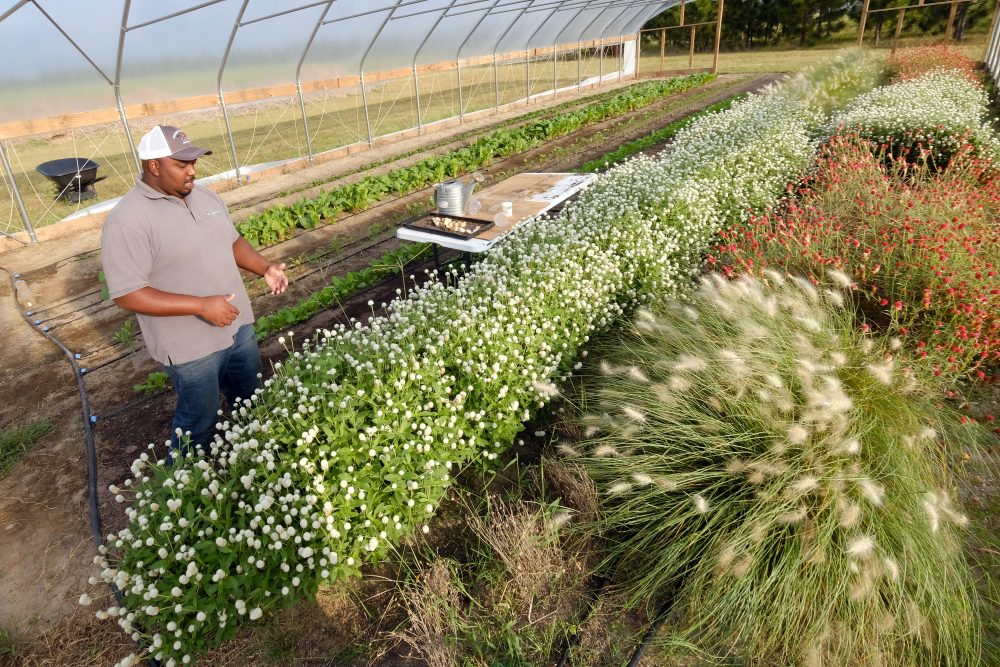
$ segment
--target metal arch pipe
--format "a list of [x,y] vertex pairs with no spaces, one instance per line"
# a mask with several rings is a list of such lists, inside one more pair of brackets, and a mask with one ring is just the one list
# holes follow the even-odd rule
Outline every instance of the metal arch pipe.
[[[620,16],[613,20],[611,25],[615,26],[618,30],[619,58],[620,62],[617,68],[619,81],[624,76],[624,27],[628,25],[640,15],[644,13],[645,8],[640,5],[639,9],[631,17],[619,25]],[[606,32],[610,29],[610,25],[605,31]],[[622,12],[624,14],[630,7]]]
[[[36,1],[31,0],[35,7],[57,30],[87,62],[112,88],[117,110],[128,140],[137,171],[141,173],[141,169],[124,106],[121,98],[120,85],[120,67],[125,30],[122,30],[119,41],[118,63],[116,67],[116,74],[114,80],[98,66],[80,45],[76,43],[57,21]],[[130,6],[130,0],[124,1],[122,25],[124,25]],[[32,240],[36,241],[33,228],[30,233]]]
[[128,122],[121,96],[120,88],[124,54],[125,40],[129,31],[128,20],[130,14],[131,0],[124,0],[119,37],[117,48],[116,65],[114,80],[112,84],[117,108],[124,127],[135,166],[137,174],[141,175],[142,169],[137,150]]
[[[302,92],[301,71],[306,58],[322,25],[324,20],[332,5],[337,0],[326,0],[326,6],[321,14],[314,27],[304,48],[301,56],[297,64],[295,76],[297,93],[299,100],[307,151],[307,157],[309,162],[313,162],[314,158],[303,91]],[[321,3],[315,3],[307,7],[316,6]]]
[[570,19],[555,35],[553,39],[553,44],[565,43],[559,40],[562,35],[577,18],[587,9],[586,5],[582,5]]
[[[629,34],[638,33],[646,22],[663,11],[677,5],[676,1],[666,2],[653,5],[651,9],[642,12],[623,27],[624,34]],[[637,76],[640,70],[641,54],[641,47],[640,36],[637,34],[636,43],[636,69],[635,73]]]
[[[459,46],[456,52],[456,61],[459,104],[459,119],[460,123],[464,121],[464,105],[461,70],[461,51],[465,46],[494,8],[498,6],[501,0],[493,0],[493,4],[489,7],[479,19]],[[494,72],[496,67],[496,53],[494,50],[493,58]]]
[[585,36],[596,21],[605,13],[602,11],[597,13],[585,27],[581,31],[577,39],[578,45],[578,89],[582,89],[582,73],[580,67],[582,63],[582,46],[579,46],[582,42]]
[[383,8],[381,11],[388,9],[388,13],[371,40],[366,49],[361,59],[359,68],[362,96],[369,147],[373,147],[373,142],[374,138],[370,120],[364,76],[364,71],[365,63],[370,52],[378,38],[391,18],[396,9],[403,4],[404,0],[396,0],[396,3],[390,8]]
[[525,43],[526,78],[525,83],[526,96],[525,97],[526,105],[530,105],[531,89],[530,62],[531,60],[530,53],[530,45],[532,41],[543,27],[547,24],[549,20],[558,13],[560,7],[565,4],[568,0],[561,0],[560,4],[544,19],[540,22],[532,34],[528,38]]
[[242,184],[239,161],[234,137],[226,103],[222,83],[223,74],[236,36],[243,16],[250,0],[243,0],[242,4],[235,21],[225,48],[220,64],[217,76],[217,92],[229,141],[230,152],[233,161],[235,177],[238,185]]
[[559,38],[562,34],[579,16],[583,12],[582,6],[566,23],[563,27],[556,32],[553,38],[553,95],[558,89],[558,52]]
[[29,236],[31,243],[37,243],[38,241],[19,190],[15,182],[13,172],[4,147],[4,141],[0,138],[0,161],[2,164],[7,181],[10,185],[10,188],[13,195],[18,213],[23,225]]
[[22,7],[32,0],[19,0],[16,4],[6,11],[0,16],[0,22],[1,22],[17,11]]
[[[604,55],[606,34],[610,26],[622,16],[629,8],[629,6],[627,6],[621,10],[615,18],[608,22],[600,32],[600,47],[599,70],[598,84],[603,83],[604,77]],[[607,12],[607,7],[602,13],[602,14]]]
[[[461,2],[456,2],[453,7],[449,7],[445,17],[457,16],[469,13],[474,13],[483,11],[487,8],[477,8],[465,10],[461,12],[450,12],[455,7],[463,7],[476,4],[481,4],[490,0],[464,0]],[[440,11],[440,7],[436,8],[420,10],[404,14],[393,15],[392,21],[400,20],[412,17],[435,12]],[[530,2],[533,0],[511,0],[503,5],[514,4],[520,4],[526,2]],[[403,3],[407,5],[413,3]]]
[[[652,18],[656,16],[666,9],[672,8],[678,4],[676,0],[669,2],[665,2],[655,5],[647,12],[642,13],[625,27],[625,34],[639,33],[643,25]],[[636,76],[639,73],[641,60],[641,35],[637,35],[636,42]]]
[[443,10],[427,33],[414,53],[411,64],[414,81],[414,97],[415,101],[418,133],[422,128],[422,122],[419,91],[419,77],[417,71],[416,62],[420,53],[428,41],[431,36],[440,24],[449,9],[454,6],[457,0],[451,0],[449,5]]
[[[372,15],[387,11],[393,11],[401,7],[422,3],[428,0],[401,0],[394,5],[389,5],[369,10],[324,21],[324,25]],[[427,10],[423,13],[439,11],[439,9]],[[404,16],[398,16],[397,18],[404,18]],[[389,20],[394,20],[391,15]]]
[[676,0],[669,0],[665,2],[653,3],[642,3],[647,7],[651,7],[648,13],[641,13],[625,26],[625,34],[636,32],[648,21],[663,11],[681,4]]
[[[492,12],[494,15],[499,14],[522,11],[520,8],[513,7],[513,5],[525,3],[530,3],[525,9],[527,9],[534,0],[510,0],[512,1],[500,5],[499,11]],[[466,9],[462,11],[449,13],[449,16],[457,16],[474,13],[482,11],[482,7],[478,9]],[[481,2],[485,2],[487,0],[478,0]]]
[[500,96],[498,76],[498,66],[496,58],[497,50],[504,39],[513,27],[523,16],[531,5],[530,3],[521,9],[519,14],[503,32],[495,43],[493,48],[494,64],[495,107],[498,111],[500,104]]

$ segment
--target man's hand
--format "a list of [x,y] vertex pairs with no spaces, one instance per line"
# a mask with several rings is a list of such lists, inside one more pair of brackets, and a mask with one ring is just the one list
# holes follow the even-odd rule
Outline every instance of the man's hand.
[[272,294],[279,294],[285,291],[288,285],[288,279],[284,272],[285,267],[285,263],[276,264],[269,263],[263,275],[265,281],[270,289]]
[[237,308],[230,303],[235,298],[235,294],[224,295],[220,295],[205,297],[202,300],[202,308],[200,316],[209,323],[215,326],[222,327],[230,325],[239,316],[240,312]]

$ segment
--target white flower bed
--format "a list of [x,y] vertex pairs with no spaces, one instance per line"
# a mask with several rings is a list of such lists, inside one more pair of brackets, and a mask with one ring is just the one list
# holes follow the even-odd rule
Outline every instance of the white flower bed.
[[[816,114],[809,102],[823,95],[823,78],[809,86],[801,76],[789,95],[782,87],[694,123],[661,158],[632,160],[608,174],[557,217],[541,219],[513,233],[457,284],[446,287],[434,281],[389,305],[387,316],[317,334],[316,342],[303,344],[258,394],[237,409],[208,458],[164,469],[144,455],[133,465],[135,498],[128,512],[130,526],[108,539],[119,558],[117,569],[99,556],[105,581],[113,581],[127,593],[128,610],[113,608],[99,613],[116,618],[125,630],[152,643],[152,654],[172,664],[233,634],[238,624],[315,592],[320,583],[356,574],[414,530],[429,531],[428,523],[457,469],[477,459],[492,459],[512,442],[526,420],[553,395],[551,382],[567,375],[586,340],[650,294],[674,293],[689,277],[715,230],[773,201],[813,158]],[[862,59],[846,59],[831,71],[857,67]]]
[[831,134],[841,128],[858,131],[862,136],[868,137],[897,151],[902,147],[913,152],[921,149],[932,152],[934,157],[946,160],[957,150],[963,141],[971,141],[991,157],[1000,155],[1000,146],[987,122],[989,104],[988,95],[981,86],[971,81],[960,71],[935,71],[918,78],[878,88],[858,97],[841,112],[833,116],[826,130]]

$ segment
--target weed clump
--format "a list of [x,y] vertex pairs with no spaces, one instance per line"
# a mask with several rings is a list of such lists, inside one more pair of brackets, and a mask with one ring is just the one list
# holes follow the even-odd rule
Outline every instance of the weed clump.
[[599,397],[598,413],[584,418],[594,437],[580,445],[579,462],[595,480],[603,501],[599,529],[609,548],[605,566],[634,603],[673,597],[678,636],[696,640],[703,649],[781,664],[966,664],[979,654],[979,629],[969,572],[961,553],[959,528],[967,522],[955,502],[941,457],[952,446],[938,411],[914,392],[913,379],[896,368],[889,352],[857,332],[840,292],[768,272],[764,283],[747,276],[731,282],[717,275],[704,280],[691,304],[667,304],[639,312],[637,321],[609,346],[594,385]]

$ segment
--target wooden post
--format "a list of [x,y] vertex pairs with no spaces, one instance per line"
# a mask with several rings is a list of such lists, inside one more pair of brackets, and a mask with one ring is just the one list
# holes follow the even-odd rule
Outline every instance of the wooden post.
[[717,75],[722,29],[722,23],[724,11],[724,0],[719,0],[718,5],[718,15],[716,28],[714,54],[713,59],[712,73]]
[[859,26],[859,30],[857,42],[857,47],[862,47],[864,35],[870,3],[870,0],[864,0]]
[[690,33],[690,39],[689,62],[689,71],[694,69],[693,65],[695,52],[695,48],[696,26],[691,26]]
[[681,0],[680,4],[679,15],[679,27],[683,27],[685,23],[685,6],[686,0]]
[[901,9],[898,13],[897,22],[890,55],[895,55],[898,47],[898,41],[900,37],[903,26],[905,15],[905,9]]
[[952,41],[954,32],[954,23],[957,11],[958,4],[956,0],[952,0],[950,8],[949,15],[944,40],[947,43]]
[[987,34],[990,36],[987,42],[982,60],[985,62],[989,54],[993,34],[996,27],[997,21],[1000,14],[1000,0],[997,0],[989,30]]
[[660,65],[659,70],[660,72],[664,71],[665,65],[664,61],[665,59],[665,41],[666,30],[664,27],[660,32]]

